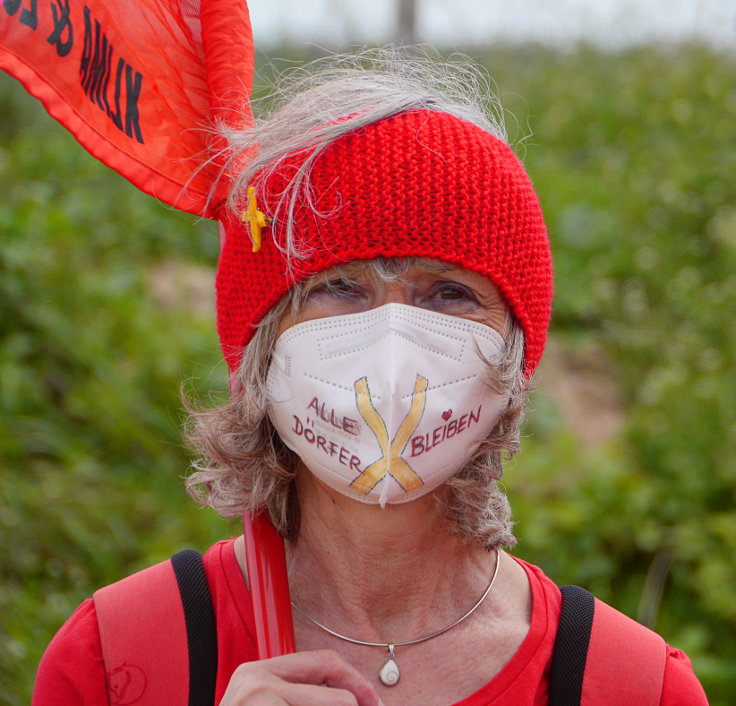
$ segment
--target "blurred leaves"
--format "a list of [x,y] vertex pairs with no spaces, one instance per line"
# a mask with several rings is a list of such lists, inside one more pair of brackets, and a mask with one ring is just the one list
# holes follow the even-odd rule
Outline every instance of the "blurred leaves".
[[[555,251],[556,295],[551,362],[567,355],[567,366],[542,364],[520,454],[507,468],[506,481],[518,524],[519,554],[543,567],[558,582],[583,584],[624,611],[650,619],[671,644],[687,650],[715,706],[736,703],[732,666],[736,657],[736,512],[736,388],[736,330],[731,321],[736,295],[736,91],[734,58],[695,46],[637,49],[609,55],[584,46],[562,53],[534,46],[496,49],[479,56],[497,82],[503,103],[517,118],[508,124],[543,201]],[[201,548],[237,529],[194,507],[181,490],[188,459],[180,439],[180,381],[195,377],[194,388],[225,395],[225,370],[218,353],[212,314],[200,302],[211,281],[218,240],[212,226],[154,203],[86,155],[21,89],[5,78],[0,83],[0,294],[3,303],[0,344],[0,691],[9,704],[28,703],[35,667],[46,642],[75,605],[96,588],[190,544]],[[604,416],[621,416],[600,435],[585,432]],[[586,382],[558,395],[559,382],[575,383],[585,372]],[[606,405],[591,390],[598,375],[599,391],[614,398]],[[569,405],[582,405],[583,414],[571,415]]]
[[[583,47],[569,54],[530,49],[524,63],[496,51],[486,60],[501,89],[525,96],[505,101],[523,127],[530,123],[534,135],[525,145],[527,165],[542,199],[551,233],[557,273],[553,333],[556,342],[574,352],[588,347],[617,383],[624,410],[622,432],[594,449],[584,447],[582,430],[566,426],[564,409],[558,425],[531,414],[525,447],[506,477],[519,524],[520,554],[541,564],[560,582],[582,583],[630,614],[650,617],[669,642],[688,651],[715,705],[736,702],[732,677],[736,646],[735,592],[736,586],[736,384],[736,329],[730,321],[736,304],[736,217],[736,152],[732,135],[736,117],[735,61],[691,45],[674,49],[636,49],[612,56]],[[665,555],[671,561],[659,610],[654,610],[644,584]],[[556,371],[540,369],[535,406],[554,408],[557,402],[545,391]]]
[[[0,624],[0,703],[28,703],[36,665],[45,644],[77,603],[98,587],[190,545],[203,548],[229,530],[210,513],[197,512],[184,492],[181,480],[189,460],[181,442],[179,388],[184,377],[201,378],[204,389],[224,392],[225,382],[213,325],[213,264],[218,248],[215,226],[163,208],[92,159],[17,86],[4,77],[0,89],[3,118],[0,154],[0,280],[0,468]],[[201,286],[205,279],[210,307],[187,307],[186,290]],[[161,287],[172,286],[171,270],[185,272],[186,280],[167,298]]]

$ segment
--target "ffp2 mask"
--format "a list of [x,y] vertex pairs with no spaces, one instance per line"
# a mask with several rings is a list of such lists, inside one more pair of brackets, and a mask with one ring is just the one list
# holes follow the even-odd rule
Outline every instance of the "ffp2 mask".
[[403,304],[389,304],[363,313],[322,318],[295,325],[283,333],[277,340],[268,374],[269,416],[284,444],[299,456],[310,471],[332,488],[361,502],[385,504],[406,502],[432,491],[462,468],[499,419],[508,397],[487,387],[488,363],[500,362],[505,347],[502,337],[487,325]]

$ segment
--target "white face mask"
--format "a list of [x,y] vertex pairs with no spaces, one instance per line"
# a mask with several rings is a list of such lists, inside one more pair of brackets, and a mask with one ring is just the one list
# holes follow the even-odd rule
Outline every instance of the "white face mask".
[[402,304],[389,304],[363,313],[317,319],[293,326],[278,338],[267,379],[271,420],[286,446],[296,453],[311,472],[333,489],[359,501],[379,504],[408,502],[433,490],[461,469],[497,422],[509,399],[487,388],[487,361],[498,363],[504,350],[504,339],[487,325]]

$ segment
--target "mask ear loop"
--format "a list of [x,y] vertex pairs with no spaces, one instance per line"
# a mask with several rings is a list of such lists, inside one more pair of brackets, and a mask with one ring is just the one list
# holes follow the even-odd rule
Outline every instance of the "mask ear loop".
[[[246,566],[253,611],[259,660],[294,653],[296,649],[285,555],[284,541],[275,528],[266,512],[261,512],[252,518],[247,512],[242,516],[246,559]],[[224,247],[227,235],[225,225],[219,221],[220,249]],[[235,385],[235,372],[230,377],[231,393]]]

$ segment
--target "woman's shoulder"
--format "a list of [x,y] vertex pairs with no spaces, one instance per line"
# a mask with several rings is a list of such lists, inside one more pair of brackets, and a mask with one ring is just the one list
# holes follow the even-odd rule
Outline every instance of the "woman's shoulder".
[[74,612],[61,627],[48,646],[38,668],[33,697],[33,706],[75,706],[79,704],[107,704],[107,692],[104,667],[95,607],[92,599],[86,599]]
[[708,706],[707,697],[700,682],[694,672],[689,658],[684,652],[668,645],[661,701],[661,706]]
[[[107,704],[107,686],[106,667],[99,623],[107,620],[106,607],[100,596],[111,596],[122,613],[132,617],[134,612],[144,609],[148,599],[165,603],[176,597],[176,585],[160,581],[162,567],[167,566],[165,561],[134,574],[96,593],[95,597],[84,600],[62,626],[49,644],[39,665],[34,690],[33,706],[77,704]],[[237,590],[237,566],[232,549],[232,539],[214,544],[203,556],[202,563],[210,590],[213,607],[217,613],[233,605],[232,592]],[[113,669],[107,676],[114,690],[118,675],[128,690],[135,687],[137,672],[131,669],[119,674]]]
[[[610,671],[603,664],[597,675],[607,671],[611,672],[611,679],[619,679],[625,676],[621,669],[621,664],[643,665],[641,649],[647,650],[650,658],[649,663],[653,661],[659,674],[662,688],[660,706],[708,706],[707,698],[687,656],[684,652],[667,644],[662,638],[651,631],[609,605],[596,599],[599,612],[608,619],[596,621],[594,629],[601,631],[594,641],[598,646],[607,645],[611,648],[594,650],[606,663],[610,662]],[[536,603],[534,607],[537,611],[542,601],[555,632],[559,623],[562,609],[562,593],[559,587],[538,567],[514,556],[515,560],[524,568],[532,585]],[[639,658],[631,660],[621,660],[621,651],[630,650],[630,654],[639,654]],[[637,644],[622,644],[623,635]],[[651,650],[658,650],[658,654],[651,654]],[[601,677],[605,684],[608,677]]]

